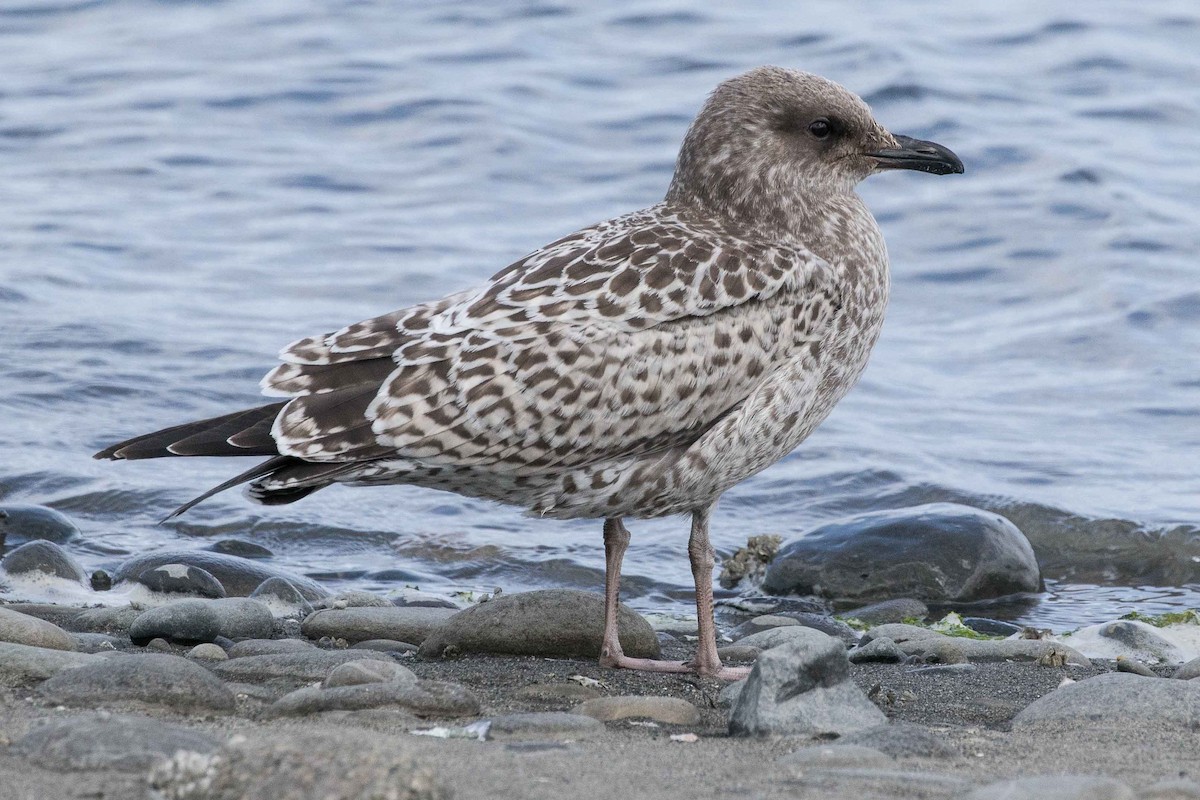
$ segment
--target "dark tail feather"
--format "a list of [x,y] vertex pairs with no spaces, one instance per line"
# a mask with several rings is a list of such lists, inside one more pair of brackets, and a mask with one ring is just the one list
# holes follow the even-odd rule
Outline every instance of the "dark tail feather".
[[[271,424],[286,403],[285,401],[251,409],[247,409],[213,418],[179,425],[136,437],[113,445],[95,454],[96,459],[136,459],[178,456],[278,455],[278,450],[270,434]],[[236,437],[237,444],[231,444],[229,440]]]
[[304,463],[300,459],[290,456],[281,456],[277,455],[230,479],[214,487],[197,497],[180,506],[159,522],[162,524],[184,513],[193,507],[216,494],[243,483],[267,476],[294,464]]

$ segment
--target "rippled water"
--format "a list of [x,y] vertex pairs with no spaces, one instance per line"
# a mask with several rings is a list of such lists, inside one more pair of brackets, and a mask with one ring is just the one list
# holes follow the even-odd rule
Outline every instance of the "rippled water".
[[[1026,620],[1075,625],[1127,610],[1196,605],[1200,554],[1200,193],[1200,13],[1192,2],[1053,4],[740,4],[720,11],[702,3],[583,4],[319,2],[128,2],[9,0],[0,11],[0,500],[46,503],[73,515],[88,538],[75,552],[90,566],[113,565],[121,554],[236,535],[273,548],[279,563],[335,583],[369,587],[601,586],[600,525],[526,520],[515,510],[417,489],[329,490],[293,506],[263,509],[230,492],[165,527],[154,524],[170,508],[231,474],[231,464],[208,459],[99,464],[89,454],[113,439],[256,402],[255,383],[283,342],[471,285],[543,242],[607,216],[656,202],[665,190],[680,137],[705,95],[721,78],[770,62],[824,73],[863,95],[890,129],[947,143],[969,166],[962,178],[891,174],[862,188],[888,238],[896,280],[887,327],[862,384],[794,456],[726,495],[714,520],[714,543],[726,553],[757,532],[793,534],[843,513],[954,499],[1005,512],[1030,535],[1046,567],[1051,591],[1016,613]],[[639,522],[626,566],[626,595],[643,610],[688,608],[684,521]]]

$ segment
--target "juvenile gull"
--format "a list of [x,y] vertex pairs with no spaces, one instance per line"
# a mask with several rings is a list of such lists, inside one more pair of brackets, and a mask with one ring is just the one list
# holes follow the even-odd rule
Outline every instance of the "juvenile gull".
[[[958,157],[940,145],[888,133],[858,96],[819,76],[764,66],[718,85],[687,132],[666,198],[657,205],[585,228],[532,252],[479,287],[291,343],[261,384],[264,392],[287,400],[137,437],[100,451],[97,458],[132,459],[172,456],[255,455],[268,459],[179,508],[175,515],[217,492],[248,481],[250,496],[266,504],[289,503],[331,484],[413,484],[522,506],[535,516],[602,519],[607,573],[602,665],[736,678],[745,671],[723,667],[717,654],[712,609],[711,509],[724,491],[784,457],[809,435],[859,378],[879,333],[889,292],[888,261],[882,235],[854,186],[881,169],[911,169],[940,175],[964,171]],[[622,653],[615,626],[621,561],[630,538],[622,519],[691,514],[690,562],[695,580],[700,645],[688,663],[629,658]]]

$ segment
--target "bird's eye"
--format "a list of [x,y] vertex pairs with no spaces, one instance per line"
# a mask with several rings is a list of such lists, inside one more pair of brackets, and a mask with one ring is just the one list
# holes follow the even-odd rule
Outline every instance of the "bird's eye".
[[818,139],[826,139],[832,132],[832,127],[829,121],[824,118],[818,118],[809,124],[808,129],[813,136]]

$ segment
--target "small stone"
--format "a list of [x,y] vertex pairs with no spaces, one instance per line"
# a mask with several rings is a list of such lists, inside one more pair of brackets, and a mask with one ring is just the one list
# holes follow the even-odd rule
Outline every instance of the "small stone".
[[231,639],[259,639],[270,636],[274,629],[274,619],[269,607],[255,599],[235,597],[209,601],[208,605],[217,617],[219,630],[218,638],[223,637]]
[[458,612],[451,609],[419,607],[398,608],[385,602],[385,606],[348,607],[344,609],[318,610],[305,619],[302,625],[302,633],[311,639],[319,639],[326,636],[343,639],[349,643],[377,639],[387,639],[418,643],[424,641],[432,631]]
[[275,553],[266,547],[239,539],[223,539],[215,542],[207,548],[210,552],[250,559],[264,559],[273,557]]
[[1012,800],[1016,798],[1037,798],[1041,800],[1135,800],[1135,793],[1125,784],[1108,777],[1080,775],[1047,775],[995,782],[978,788],[966,795],[965,800]]
[[1200,716],[1200,685],[1189,681],[1164,680],[1113,671],[1060,687],[1038,699],[1017,714],[1012,723],[1014,730],[1048,726],[1060,731],[1073,724],[1089,730],[1105,728],[1134,729],[1139,725],[1153,726],[1157,729],[1175,729],[1193,731]]
[[769,650],[794,640],[800,640],[809,641],[813,638],[810,634],[815,630],[798,624],[793,626],[772,628],[742,638],[734,642],[735,646],[746,647],[756,647],[764,651]]
[[36,691],[51,703],[74,706],[83,706],[121,702],[130,702],[164,706],[178,711],[199,710],[229,711],[235,707],[235,700],[232,692],[206,669],[184,658],[170,655],[149,654],[118,657],[86,656],[95,661],[55,675],[40,685]]
[[730,639],[735,641],[757,633],[779,627],[795,626],[800,624],[798,620],[791,617],[779,615],[760,615],[740,624],[729,632]]
[[1200,677],[1200,657],[1198,657],[1186,662],[1180,666],[1172,676],[1177,679],[1189,680]]
[[314,608],[318,610],[327,609],[366,608],[393,607],[392,602],[386,598],[364,591],[350,590],[331,595],[315,604]]
[[147,651],[157,652],[162,653],[173,654],[174,650],[170,642],[163,638],[156,637],[148,641],[144,646]]
[[70,635],[77,651],[87,653],[105,653],[128,649],[133,646],[131,640],[127,637],[93,633],[74,633]]
[[1135,674],[1147,677],[1159,677],[1148,666],[1137,660],[1124,655],[1117,656],[1116,663],[1117,671]]
[[848,652],[848,658],[851,663],[903,663],[907,658],[907,654],[897,646],[894,641],[886,637],[878,637]]
[[74,617],[72,629],[81,632],[115,634],[126,634],[136,618],[142,614],[143,610],[128,606],[119,607],[104,607],[84,609]]
[[762,652],[762,648],[752,646],[738,645],[730,645],[718,648],[718,655],[722,662],[737,663],[744,663],[753,662],[758,656]]
[[0,546],[15,548],[28,542],[39,540],[62,543],[78,537],[80,533],[76,525],[65,515],[58,511],[44,506],[16,504],[0,505]]
[[203,661],[224,661],[228,659],[227,653],[220,647],[212,643],[203,643],[194,647],[188,652],[187,657],[193,659]]
[[351,645],[351,649],[363,649],[386,653],[416,653],[418,650],[418,646],[410,643],[388,639],[372,639],[355,643]]
[[350,711],[379,708],[391,708],[406,711],[422,717],[450,717],[479,715],[480,709],[478,699],[467,689],[457,684],[425,680],[420,680],[413,684],[394,682],[364,684],[331,688],[306,687],[292,692],[274,703],[267,711],[271,716],[291,716],[338,710]]
[[840,739],[838,743],[851,744],[871,748],[896,758],[918,757],[923,758],[953,758],[959,755],[957,750],[932,731],[920,725],[901,722],[886,724],[854,732]]
[[208,734],[144,717],[101,714],[46,720],[12,745],[9,752],[27,757],[34,765],[51,770],[114,770],[126,772],[142,772],[160,760],[180,751],[205,754],[217,749],[218,741]]
[[373,659],[347,662],[335,667],[328,675],[323,684],[325,689],[372,683],[390,682],[414,685],[417,680],[416,675],[410,670],[394,662]]
[[38,618],[0,607],[0,642],[9,642],[36,647],[69,651],[75,649],[75,644],[70,635],[56,625]]
[[214,664],[210,667],[215,674],[226,680],[250,682],[278,679],[285,679],[299,682],[322,681],[337,666],[352,661],[375,659],[391,662],[388,656],[367,651],[329,651],[311,648],[306,651],[232,658],[227,661]]
[[313,607],[297,588],[284,578],[273,577],[264,581],[251,593],[250,597],[264,603],[274,616],[295,616],[303,619],[313,612]]
[[745,679],[731,683],[722,689],[718,697],[718,706],[724,708],[731,708],[744,688],[746,683]]
[[1003,661],[1028,661],[1042,663],[1046,666],[1074,666],[1091,667],[1091,661],[1071,647],[1053,641],[1024,639],[980,640],[949,636],[918,626],[894,623],[874,627],[864,634],[862,640],[863,646],[876,638],[884,637],[892,639],[905,654],[920,656],[927,659],[931,656],[938,658],[938,663],[960,663],[964,660],[984,662]]
[[446,608],[461,610],[465,605],[454,601],[450,598],[405,587],[391,597],[391,604],[400,607],[423,607]]
[[891,764],[895,760],[890,756],[873,748],[857,745],[840,743],[832,744],[808,746],[784,755],[777,759],[777,763],[804,769],[850,768],[854,769]]
[[983,635],[1007,637],[1020,634],[1026,629],[1021,626],[1008,622],[978,617],[962,617],[962,624],[974,631]]
[[593,718],[603,722],[625,719],[647,719],[662,723],[687,726],[698,725],[701,721],[700,711],[691,703],[681,698],[657,696],[645,696],[628,695],[601,697],[585,701],[574,708],[572,713]]
[[262,655],[271,655],[287,653],[310,652],[317,649],[310,641],[299,639],[248,639],[232,644],[226,651],[230,659]]
[[0,685],[13,686],[47,679],[62,671],[94,663],[104,659],[97,655],[37,647],[19,644],[0,642]]
[[139,574],[135,580],[150,590],[158,592],[184,594],[207,598],[221,598],[226,596],[226,591],[219,581],[210,573],[199,567],[181,564],[163,564],[146,570]]
[[155,638],[163,638],[171,641],[185,643],[210,642],[221,633],[220,620],[210,602],[196,599],[179,601],[149,609],[137,617],[129,629],[129,636],[135,644],[144,644]]
[[576,683],[564,683],[544,684],[536,683],[516,689],[515,696],[523,699],[560,704],[575,704],[601,696],[600,691],[594,687],[581,685]]
[[490,720],[487,738],[491,740],[554,740],[587,738],[603,731],[604,727],[600,721],[590,716],[562,712],[550,711],[548,712],[516,713],[495,717]]
[[0,567],[11,577],[22,577],[28,579],[47,576],[80,583],[86,578],[82,565],[58,545],[52,542],[38,540],[24,543],[11,551],[0,560]]
[[838,617],[844,620],[856,620],[865,625],[879,625],[889,623],[897,623],[912,619],[921,620],[928,616],[929,610],[925,603],[914,598],[895,598],[868,605],[858,607],[839,613]]
[[91,574],[90,581],[91,588],[95,591],[100,592],[105,592],[111,590],[113,582],[110,574],[106,571],[102,569],[98,569]]
[[272,577],[281,577],[290,582],[309,602],[325,597],[328,593],[324,588],[310,579],[284,571],[258,561],[202,550],[168,550],[136,556],[122,563],[113,575],[116,582],[132,580],[146,570],[166,564],[182,564],[201,568],[208,572],[222,585],[229,596],[246,597],[266,580]]

